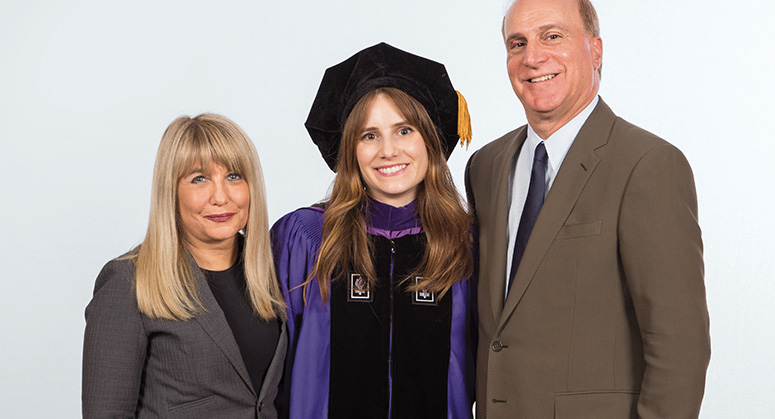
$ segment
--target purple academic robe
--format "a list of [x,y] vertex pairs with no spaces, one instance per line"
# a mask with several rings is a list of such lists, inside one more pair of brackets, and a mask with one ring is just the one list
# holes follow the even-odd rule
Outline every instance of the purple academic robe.
[[[322,208],[302,208],[288,214],[276,222],[271,232],[278,277],[287,305],[289,341],[283,393],[279,399],[280,409],[292,418],[326,418],[329,412],[329,383],[331,371],[331,301],[323,305],[316,278],[306,289],[306,305],[303,299],[301,286],[312,270],[321,245],[323,218]],[[451,318],[449,329],[449,341],[438,344],[449,348],[446,381],[446,418],[471,418],[474,395],[474,374],[476,338],[475,283],[471,279],[455,284],[451,290]],[[371,200],[366,220],[369,224],[367,231],[371,237],[392,239],[410,235],[425,235],[416,214],[414,202],[404,207],[397,208]],[[392,377],[384,377],[391,395],[395,384]],[[387,417],[393,407],[391,402],[380,416]],[[391,334],[393,318],[391,313]],[[395,392],[402,390],[396,386]]]

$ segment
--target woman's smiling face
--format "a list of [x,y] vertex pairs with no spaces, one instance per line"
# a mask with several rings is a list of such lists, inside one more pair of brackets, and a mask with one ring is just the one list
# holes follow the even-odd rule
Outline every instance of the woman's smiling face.
[[246,226],[250,202],[249,186],[240,174],[229,172],[222,164],[213,164],[206,170],[202,168],[198,157],[195,168],[179,181],[177,195],[179,220],[181,224],[183,237],[188,245],[200,248],[236,244],[236,234]]
[[418,185],[423,182],[428,168],[428,155],[424,139],[414,126],[409,124],[406,119],[391,100],[383,94],[378,94],[368,108],[367,117],[360,134],[360,138],[356,148],[356,154],[361,176],[365,182],[368,195],[377,201],[397,207],[404,206],[416,198]]

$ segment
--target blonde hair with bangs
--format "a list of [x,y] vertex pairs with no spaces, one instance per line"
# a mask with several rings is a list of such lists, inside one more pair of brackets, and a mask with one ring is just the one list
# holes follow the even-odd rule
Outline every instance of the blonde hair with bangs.
[[135,287],[139,311],[152,319],[189,320],[203,310],[192,266],[193,260],[183,240],[182,228],[177,209],[178,182],[193,168],[198,157],[205,171],[213,162],[222,165],[230,171],[240,174],[249,186],[250,202],[242,256],[246,283],[246,293],[255,313],[266,320],[284,316],[284,303],[276,278],[269,237],[267,207],[263,176],[257,152],[246,134],[233,122],[224,116],[213,114],[202,114],[193,118],[185,116],[177,118],[167,128],[160,143],[154,168],[150,215],[147,233],[143,242],[129,254],[136,264]]

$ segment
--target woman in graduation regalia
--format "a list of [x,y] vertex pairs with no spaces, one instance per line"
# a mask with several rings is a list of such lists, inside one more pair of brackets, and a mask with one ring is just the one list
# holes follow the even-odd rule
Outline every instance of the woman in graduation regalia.
[[470,141],[470,125],[465,101],[453,88],[443,65],[402,51],[383,43],[364,50],[326,71],[305,126],[331,169],[337,173],[329,200],[313,207],[299,209],[281,218],[271,229],[277,272],[288,310],[289,347],[280,406],[292,418],[470,418],[474,394],[475,283],[470,279],[474,270],[470,218],[452,181],[446,161],[460,137]]

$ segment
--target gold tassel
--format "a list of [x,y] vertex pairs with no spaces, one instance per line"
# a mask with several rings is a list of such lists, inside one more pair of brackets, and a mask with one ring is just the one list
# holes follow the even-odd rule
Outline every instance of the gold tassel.
[[460,92],[456,91],[458,98],[458,126],[457,128],[461,146],[465,146],[467,149],[470,144],[472,137],[472,130],[469,111],[466,100]]

